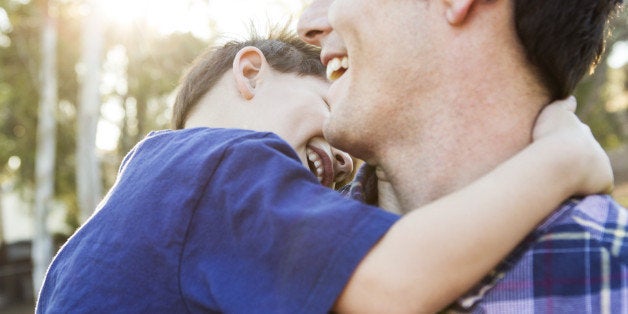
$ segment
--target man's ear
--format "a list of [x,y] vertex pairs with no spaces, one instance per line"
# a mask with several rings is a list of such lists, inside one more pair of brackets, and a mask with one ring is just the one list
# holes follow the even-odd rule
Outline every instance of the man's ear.
[[258,48],[250,46],[248,46],[241,49],[236,55],[233,62],[233,72],[237,88],[244,99],[249,100],[255,96],[256,86],[259,77],[267,63],[263,53]]
[[445,0],[446,8],[447,6],[446,15],[447,21],[452,25],[458,25],[462,24],[467,17],[469,11],[475,0]]

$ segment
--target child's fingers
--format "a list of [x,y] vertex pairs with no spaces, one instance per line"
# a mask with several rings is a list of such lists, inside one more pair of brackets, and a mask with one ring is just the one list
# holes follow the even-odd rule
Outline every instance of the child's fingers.
[[569,96],[568,98],[561,100],[556,101],[552,104],[559,106],[564,109],[573,113],[575,113],[576,108],[577,106],[577,102],[575,97],[573,96]]

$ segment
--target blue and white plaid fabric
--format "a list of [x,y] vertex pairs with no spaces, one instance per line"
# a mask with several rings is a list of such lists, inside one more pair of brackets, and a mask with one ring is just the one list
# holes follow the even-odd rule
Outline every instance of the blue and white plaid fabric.
[[566,203],[523,241],[513,253],[507,258],[471,292],[459,300],[452,308],[460,312],[485,313],[628,313],[628,211],[616,203],[609,195],[592,195],[580,201],[572,200]]
[[[479,313],[617,313],[628,314],[628,212],[607,195],[593,195],[580,200],[571,200],[565,203],[534,231],[505,259],[473,289],[444,312]],[[353,183],[341,191],[349,197],[371,203],[377,200],[377,181],[374,169],[365,165],[358,173]]]

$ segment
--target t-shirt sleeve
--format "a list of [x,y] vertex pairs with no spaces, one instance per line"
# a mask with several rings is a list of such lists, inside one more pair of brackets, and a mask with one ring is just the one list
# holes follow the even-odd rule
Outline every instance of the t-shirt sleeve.
[[334,191],[320,185],[314,176],[303,167],[290,147],[278,138],[271,136],[262,139],[246,140],[227,149],[209,182],[192,218],[182,258],[181,285],[191,310],[205,310],[209,308],[223,312],[247,313],[252,312],[279,313],[323,313],[329,311],[359,262],[396,220],[398,216],[343,197]]

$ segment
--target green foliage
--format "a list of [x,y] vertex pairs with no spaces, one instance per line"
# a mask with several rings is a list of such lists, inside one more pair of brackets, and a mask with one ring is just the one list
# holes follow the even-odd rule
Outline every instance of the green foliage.
[[[32,17],[36,15],[36,11],[33,5],[19,5],[11,1],[4,1],[3,6],[9,17],[12,25],[12,30],[8,35],[12,44],[5,48],[0,48],[0,63],[2,67],[0,74],[0,136],[0,163],[5,166],[10,156],[18,156],[22,161],[16,177],[18,186],[32,185],[34,178],[34,164],[36,141],[37,112],[39,99],[38,90],[37,72],[39,59],[38,50],[39,26]],[[6,171],[6,167],[1,167],[2,171]]]
[[625,139],[622,133],[621,126],[614,117],[615,114],[607,111],[604,105],[607,100],[607,96],[599,90],[602,88],[593,80],[588,80],[580,84],[575,94],[578,100],[579,106],[577,112],[582,120],[590,127],[595,137],[602,145],[606,149],[611,150],[619,147]]
[[[622,94],[628,92],[628,82],[625,75],[621,78],[624,82],[614,82],[613,79],[617,76],[610,75],[615,71],[628,71],[628,64],[624,65],[623,69],[614,69],[610,68],[607,61],[609,53],[615,43],[622,41],[628,41],[628,10],[623,9],[611,22],[609,26],[610,35],[606,42],[606,52],[603,56],[593,74],[585,78],[578,86],[575,92],[578,102],[578,114],[581,119],[590,126],[593,133],[603,146],[607,149],[611,150],[626,144],[628,140],[628,134],[626,134],[626,127],[622,125],[622,120],[617,117],[621,115],[626,112],[609,112],[606,107],[606,104]],[[614,84],[623,85],[623,88],[609,88]]]
[[628,195],[617,195],[619,196],[614,196],[617,202],[626,208],[628,208]]
[[[168,96],[173,92],[184,69],[208,44],[189,34],[162,35],[141,25],[137,25],[127,30],[108,25],[103,56],[114,46],[124,45],[129,62],[127,70],[128,92],[123,95],[103,95],[103,101],[113,96],[123,99],[135,99],[136,105],[129,101],[124,108],[137,112],[133,121],[126,119],[121,127],[123,133],[118,151],[103,155],[103,177],[105,190],[111,186],[123,155],[150,130],[168,128]],[[39,76],[41,19],[37,0],[25,3],[9,0],[0,0],[0,7],[4,9],[9,17],[12,29],[7,35],[12,43],[7,47],[0,47],[0,163],[0,181],[10,177],[16,180],[17,189],[31,189],[35,182],[34,171],[36,147],[36,136],[39,99]],[[58,37],[57,60],[59,105],[57,109],[57,155],[55,167],[55,198],[64,202],[69,208],[67,224],[74,228],[79,226],[75,181],[76,119],[79,84],[76,69],[80,59],[82,22],[81,0],[55,1]],[[5,166],[12,155],[21,158],[21,166],[15,174]]]

